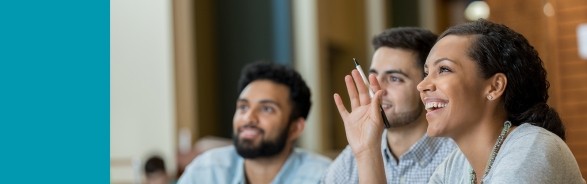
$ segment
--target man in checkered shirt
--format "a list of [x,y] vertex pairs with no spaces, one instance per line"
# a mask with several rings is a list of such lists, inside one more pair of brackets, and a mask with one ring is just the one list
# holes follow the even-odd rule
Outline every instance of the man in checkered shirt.
[[[373,38],[372,43],[375,49],[370,68],[368,73],[375,74],[383,92],[381,105],[391,125],[381,136],[382,142],[380,149],[383,159],[387,183],[427,183],[430,177],[437,167],[456,147],[453,141],[448,138],[434,138],[426,136],[426,131],[428,124],[425,117],[426,112],[416,87],[424,77],[423,67],[428,53],[436,41],[437,35],[427,30],[419,28],[391,28]],[[347,146],[329,167],[322,179],[322,183],[359,183],[357,163],[350,146]]]

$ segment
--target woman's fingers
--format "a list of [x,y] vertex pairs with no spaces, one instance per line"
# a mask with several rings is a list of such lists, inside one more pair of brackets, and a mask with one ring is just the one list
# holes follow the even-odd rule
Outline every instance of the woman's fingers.
[[356,89],[355,84],[353,81],[352,77],[348,75],[346,75],[345,78],[345,82],[351,105],[351,109],[353,109],[357,108],[360,104],[358,97],[358,93]]
[[370,105],[371,107],[371,112],[373,116],[377,121],[378,122],[382,122],[380,123],[381,125],[383,121],[381,115],[380,116],[381,110],[381,105],[380,107],[382,95],[383,91],[379,90],[375,92],[375,94]]
[[360,105],[365,105],[369,103],[370,103],[371,99],[369,95],[369,92],[366,85],[358,71],[356,69],[352,71],[352,76],[356,85],[359,95],[359,99]]
[[379,84],[377,79],[377,75],[373,74],[370,74],[369,77],[370,84],[370,88],[374,91],[378,91],[381,90],[380,84]]
[[333,97],[334,97],[334,100],[340,115],[341,115],[342,119],[345,120],[349,113],[345,107],[340,96],[336,93],[335,93]]

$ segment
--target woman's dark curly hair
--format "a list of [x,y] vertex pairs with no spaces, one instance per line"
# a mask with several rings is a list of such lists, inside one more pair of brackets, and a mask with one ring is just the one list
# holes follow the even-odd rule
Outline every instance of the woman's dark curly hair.
[[303,79],[299,73],[293,69],[281,65],[263,62],[257,62],[248,65],[243,68],[238,85],[238,93],[240,94],[249,83],[258,80],[269,80],[279,84],[286,85],[289,89],[290,94],[289,99],[293,105],[291,114],[290,115],[290,120],[294,120],[300,117],[307,119],[311,105],[311,92]]
[[561,120],[557,112],[546,104],[549,97],[548,93],[549,83],[546,77],[547,73],[539,56],[537,51],[529,43],[525,37],[504,25],[495,23],[482,19],[480,20],[452,27],[445,31],[438,39],[451,35],[465,36],[468,35],[474,36],[475,39],[468,52],[468,56],[477,62],[478,67],[484,78],[489,78],[497,73],[502,73],[506,75],[508,82],[504,94],[504,101],[509,120],[515,125],[519,125],[525,121],[534,125],[542,127],[554,133],[564,140],[565,138],[565,130]]

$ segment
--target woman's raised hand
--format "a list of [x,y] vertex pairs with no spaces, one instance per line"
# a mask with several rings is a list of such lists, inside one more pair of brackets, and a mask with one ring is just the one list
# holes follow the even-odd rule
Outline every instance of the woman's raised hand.
[[351,105],[351,112],[348,112],[342,101],[340,95],[334,93],[334,99],[338,110],[344,122],[345,130],[348,142],[356,157],[359,157],[363,154],[367,154],[366,151],[373,153],[379,153],[381,148],[381,138],[384,126],[380,110],[382,91],[380,91],[380,87],[375,75],[369,75],[370,87],[375,93],[372,99],[369,94],[369,90],[363,81],[358,71],[355,68],[351,73],[352,77],[348,75],[345,78],[345,82],[349,96]]

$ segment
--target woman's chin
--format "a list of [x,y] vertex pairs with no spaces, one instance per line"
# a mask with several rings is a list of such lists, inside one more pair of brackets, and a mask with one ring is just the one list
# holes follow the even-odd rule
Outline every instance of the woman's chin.
[[429,125],[427,129],[427,135],[431,137],[443,137],[443,135],[441,131],[440,130]]

